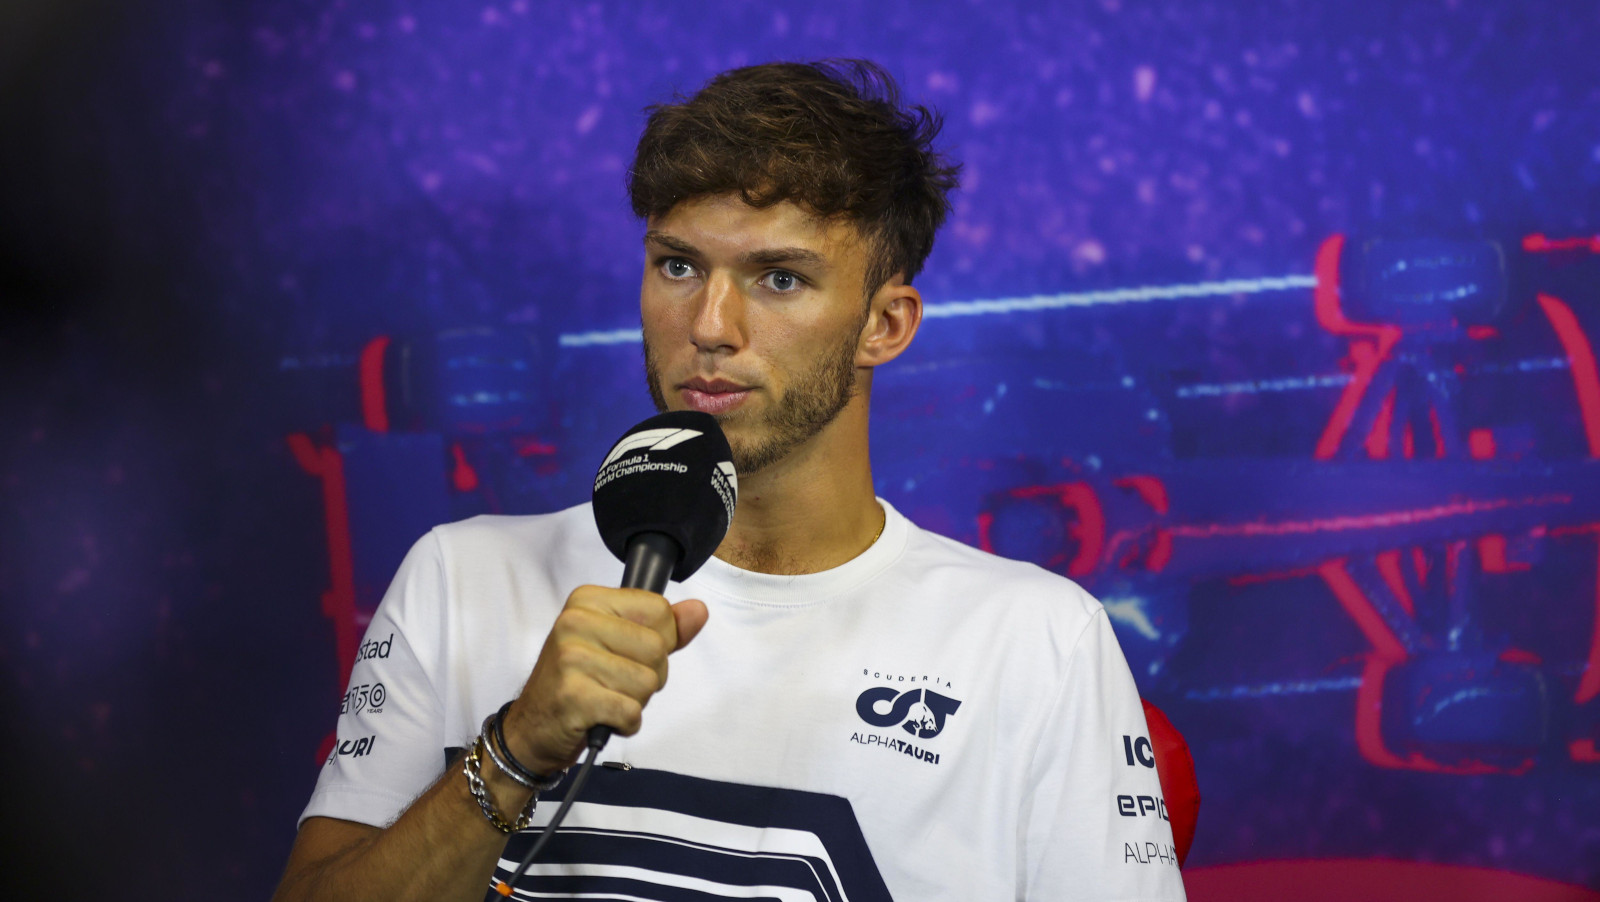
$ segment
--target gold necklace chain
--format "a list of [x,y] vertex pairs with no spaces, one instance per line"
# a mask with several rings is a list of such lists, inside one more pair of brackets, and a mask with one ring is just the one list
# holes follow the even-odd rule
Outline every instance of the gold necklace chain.
[[883,517],[879,527],[873,538],[869,544],[869,548],[876,543],[883,533],[886,527],[887,521],[887,512],[880,507]]

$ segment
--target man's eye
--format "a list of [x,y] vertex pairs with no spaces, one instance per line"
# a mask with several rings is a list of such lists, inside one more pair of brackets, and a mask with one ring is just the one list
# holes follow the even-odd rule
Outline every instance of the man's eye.
[[662,270],[667,277],[674,279],[686,279],[694,274],[694,267],[687,261],[680,258],[668,258],[662,265]]
[[797,275],[790,272],[779,270],[767,274],[764,278],[770,288],[781,293],[788,293],[797,290],[803,283]]

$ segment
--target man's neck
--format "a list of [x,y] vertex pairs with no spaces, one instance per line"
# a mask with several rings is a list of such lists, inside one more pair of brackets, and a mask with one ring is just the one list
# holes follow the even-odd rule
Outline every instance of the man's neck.
[[774,574],[800,574],[820,572],[844,564],[868,549],[882,530],[887,515],[874,496],[864,423],[858,430],[853,425],[836,421],[829,429],[782,460],[750,475],[740,474],[737,511],[727,537],[715,553],[718,558],[741,569]]

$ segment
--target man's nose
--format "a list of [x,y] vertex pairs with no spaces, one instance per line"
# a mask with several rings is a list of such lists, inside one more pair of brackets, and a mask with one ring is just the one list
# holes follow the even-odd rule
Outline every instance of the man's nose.
[[744,311],[745,299],[742,289],[731,276],[725,273],[714,272],[707,281],[691,330],[691,340],[700,352],[734,351],[744,345]]

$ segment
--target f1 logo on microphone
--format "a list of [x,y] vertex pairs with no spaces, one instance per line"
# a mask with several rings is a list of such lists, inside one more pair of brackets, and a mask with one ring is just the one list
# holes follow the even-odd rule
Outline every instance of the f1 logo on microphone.
[[1153,768],[1156,764],[1150,740],[1143,736],[1135,737],[1128,735],[1122,735],[1127,766],[1134,766],[1136,762],[1147,768]]
[[691,439],[702,435],[701,431],[679,428],[659,428],[645,430],[628,435],[618,442],[601,464],[601,469],[627,453],[637,450],[666,450]]

